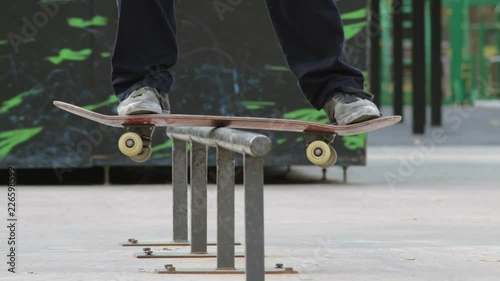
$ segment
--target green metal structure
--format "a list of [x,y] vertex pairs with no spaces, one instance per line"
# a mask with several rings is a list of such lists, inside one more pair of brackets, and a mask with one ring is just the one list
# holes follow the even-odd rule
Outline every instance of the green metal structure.
[[[450,75],[452,87],[452,102],[461,104],[470,103],[477,99],[490,99],[496,97],[493,85],[500,81],[499,71],[491,72],[490,59],[492,56],[500,54],[500,4],[498,0],[445,0],[444,5],[450,9],[450,26],[449,30],[450,34]],[[496,12],[495,22],[490,23],[470,23],[471,13],[471,7],[478,7],[481,6],[491,6]],[[478,52],[473,52],[471,46],[471,32],[477,32],[477,36]],[[496,44],[488,46],[487,41],[487,33],[494,33]],[[487,48],[493,52],[486,53]]]
[[[443,31],[448,34],[449,42],[448,49],[444,52],[449,58],[449,65],[445,65],[449,70],[449,78],[446,82],[451,94],[443,100],[445,104],[469,104],[478,99],[500,99],[500,93],[500,38],[500,0],[443,0],[444,9],[443,22],[448,22],[448,30]],[[386,93],[391,93],[392,78],[390,72],[392,61],[391,50],[392,44],[391,29],[391,0],[382,0],[381,5],[382,42],[382,87],[383,91],[382,104],[389,105],[393,99]],[[471,23],[471,7],[490,6],[495,12],[494,22],[487,22]],[[430,49],[430,32],[432,28],[429,17],[429,5],[431,0],[426,0],[426,46]],[[403,4],[403,12],[408,13],[412,11],[411,1],[405,0]],[[404,104],[411,104],[411,91],[405,91]],[[426,65],[429,70],[432,66],[429,54],[426,58]],[[473,50],[471,44],[473,38],[477,43],[477,51]],[[411,56],[405,59],[405,65],[411,65]],[[405,39],[405,46],[411,46],[411,39]],[[404,23],[407,28],[413,23],[409,20]],[[488,43],[488,39],[493,36],[494,41]],[[430,88],[426,93],[431,93]]]
[[[500,5],[497,0],[445,0],[444,4],[451,9],[450,26],[450,49],[452,50],[450,67],[453,93],[453,101],[456,103],[462,103],[471,102],[477,99],[488,99],[496,97],[492,85],[497,83],[500,79],[498,75],[499,71],[492,71],[490,64],[490,59],[491,55],[498,55],[500,46]],[[474,6],[491,6],[495,8],[496,14],[494,23],[488,23],[470,24],[470,7]],[[495,32],[494,54],[486,54],[487,32]],[[475,53],[471,52],[470,43],[470,34],[473,30],[478,32],[478,52]]]

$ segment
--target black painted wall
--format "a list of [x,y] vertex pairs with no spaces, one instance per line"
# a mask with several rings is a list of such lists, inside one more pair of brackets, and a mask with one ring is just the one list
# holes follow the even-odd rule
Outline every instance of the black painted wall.
[[[107,114],[115,114],[117,102],[110,85],[110,56],[113,46],[117,14],[114,1],[77,0],[73,1],[42,1],[45,5],[29,0],[4,0],[1,5],[0,32],[0,86],[2,90],[0,109],[0,168],[15,166],[20,168],[51,167],[57,168],[84,167],[99,165],[137,165],[120,154],[116,143],[123,130],[104,127],[92,122],[66,113],[54,107],[51,101],[58,100],[68,102]],[[196,5],[188,1],[177,2],[180,54],[179,64],[172,70],[177,81],[170,97],[174,113],[251,116],[288,118],[327,122],[324,113],[313,110],[301,94],[294,78],[288,71],[280,51],[263,1],[246,1],[220,16],[214,6],[217,1],[197,1]],[[350,1],[342,0],[337,2],[342,12],[348,39],[346,60],[361,69],[366,70],[366,1]],[[266,165],[287,165],[308,164],[301,133],[261,132],[274,139],[275,148]],[[336,139],[335,145],[340,157],[338,165],[365,165],[366,135]],[[155,134],[153,159],[143,165],[170,165],[170,143],[163,130],[158,129]]]

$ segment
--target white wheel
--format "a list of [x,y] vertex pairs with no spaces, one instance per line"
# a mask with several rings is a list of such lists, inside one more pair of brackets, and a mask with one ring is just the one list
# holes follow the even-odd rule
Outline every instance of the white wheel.
[[151,158],[152,152],[151,147],[146,147],[148,148],[143,149],[141,153],[137,155],[133,156],[130,156],[130,159],[136,162],[140,163],[145,162]]
[[135,156],[141,153],[143,146],[143,142],[141,138],[138,134],[131,132],[127,132],[120,137],[118,144],[119,149],[124,155],[129,156]]
[[338,156],[335,150],[331,147],[330,148],[331,152],[331,156],[329,160],[323,165],[320,166],[323,168],[328,168],[333,166],[337,161]]
[[332,161],[332,151],[334,151],[328,144],[322,141],[315,141],[313,142],[307,146],[306,154],[309,161],[314,164],[322,167]]

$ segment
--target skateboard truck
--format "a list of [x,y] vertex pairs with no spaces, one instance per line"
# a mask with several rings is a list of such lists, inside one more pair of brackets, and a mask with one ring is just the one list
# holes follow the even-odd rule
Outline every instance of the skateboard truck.
[[141,163],[146,161],[150,158],[152,154],[151,147],[151,142],[155,127],[150,125],[140,125],[128,126],[124,125],[126,132],[119,138],[118,145],[119,149],[124,155],[129,156],[131,160]]
[[336,135],[326,134],[308,133],[304,133],[304,137],[306,144],[306,156],[310,162],[323,168],[328,168],[332,166],[336,163],[337,159],[337,153],[331,145]]

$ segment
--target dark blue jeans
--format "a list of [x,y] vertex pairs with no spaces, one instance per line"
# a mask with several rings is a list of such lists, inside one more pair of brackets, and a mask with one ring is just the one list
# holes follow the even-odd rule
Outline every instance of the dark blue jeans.
[[[359,70],[343,62],[344,32],[339,12],[334,0],[266,0],[268,9],[285,58],[290,69],[297,79],[304,95],[315,108],[320,109],[336,88],[348,86],[363,90],[364,77]],[[118,0],[119,18],[115,45],[112,61],[112,84],[115,92],[120,100],[125,99],[133,90],[145,86],[152,86],[169,93],[174,80],[169,69],[177,63],[178,53],[174,0]]]

